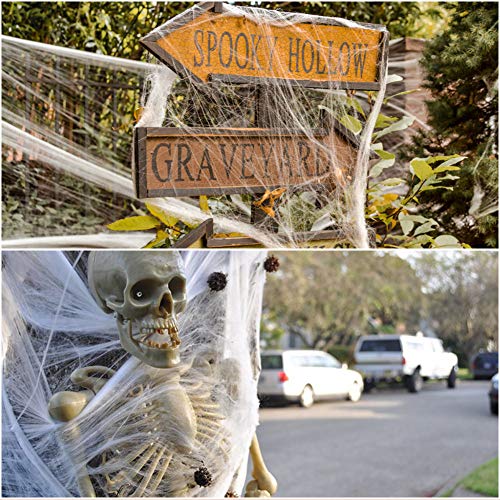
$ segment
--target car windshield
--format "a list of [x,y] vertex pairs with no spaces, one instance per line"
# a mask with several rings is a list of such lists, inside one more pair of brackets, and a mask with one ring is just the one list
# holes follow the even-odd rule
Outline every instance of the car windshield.
[[361,345],[359,351],[362,352],[401,352],[401,344],[399,339],[384,339],[380,340],[364,340]]
[[262,369],[282,369],[283,367],[282,355],[262,355],[261,360]]
[[478,354],[478,358],[480,358],[486,360],[494,361],[498,359],[498,352],[489,352],[487,353],[482,353]]

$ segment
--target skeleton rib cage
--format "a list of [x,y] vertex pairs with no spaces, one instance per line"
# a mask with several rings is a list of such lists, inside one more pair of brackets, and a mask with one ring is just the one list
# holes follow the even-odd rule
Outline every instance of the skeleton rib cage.
[[[185,391],[196,417],[196,432],[191,453],[187,452],[174,441],[180,441],[160,430],[169,426],[169,409],[158,396],[148,397],[148,392],[153,392],[150,384],[156,383],[149,377],[145,376],[143,381],[127,394],[125,405],[132,407],[132,412],[124,417],[124,421],[119,423],[119,435],[102,435],[103,442],[120,441],[118,445],[102,452],[93,471],[91,467],[86,467],[96,491],[106,496],[180,496],[200,494],[202,489],[218,479],[222,470],[229,467],[230,455],[230,435],[224,427],[224,418],[218,400],[221,395],[217,388],[200,381],[198,376],[189,377],[189,367],[183,365],[179,371],[182,378],[179,387]],[[210,473],[210,480],[200,485],[196,483],[195,473],[203,468]],[[141,440],[130,443],[129,438],[138,433],[142,434]],[[64,434],[71,433],[73,429],[67,429]],[[168,473],[175,470],[175,474]]]

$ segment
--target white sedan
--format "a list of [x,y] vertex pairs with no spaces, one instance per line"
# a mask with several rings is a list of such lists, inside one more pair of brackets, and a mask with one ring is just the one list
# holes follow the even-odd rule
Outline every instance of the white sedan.
[[301,406],[306,408],[311,407],[316,400],[331,398],[344,397],[349,400],[355,402],[359,400],[363,391],[363,378],[357,371],[347,369],[347,365],[342,365],[336,358],[322,351],[310,350],[285,350],[283,351],[266,351],[261,354],[262,370],[258,385],[259,396],[263,401],[278,400],[286,402],[298,402]]

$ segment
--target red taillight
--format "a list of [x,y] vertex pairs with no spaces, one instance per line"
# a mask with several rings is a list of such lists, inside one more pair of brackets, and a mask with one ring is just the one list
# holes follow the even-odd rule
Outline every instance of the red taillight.
[[403,364],[401,365],[405,365],[406,364],[406,360],[405,357],[402,357],[401,363]]
[[283,383],[284,382],[288,381],[289,379],[285,372],[281,371],[280,371],[278,375],[279,381]]

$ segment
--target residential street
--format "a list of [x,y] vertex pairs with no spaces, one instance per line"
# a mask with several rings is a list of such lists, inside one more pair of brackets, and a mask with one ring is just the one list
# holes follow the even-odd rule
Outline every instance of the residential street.
[[308,410],[294,406],[262,409],[258,435],[266,464],[279,482],[278,496],[390,497],[433,496],[448,483],[460,479],[477,466],[498,455],[498,419],[490,415],[487,395],[489,381],[459,381],[456,390],[447,389],[445,383],[434,383],[426,385],[420,394],[408,394],[404,388],[382,389],[364,395],[359,403],[340,401],[320,403]]

